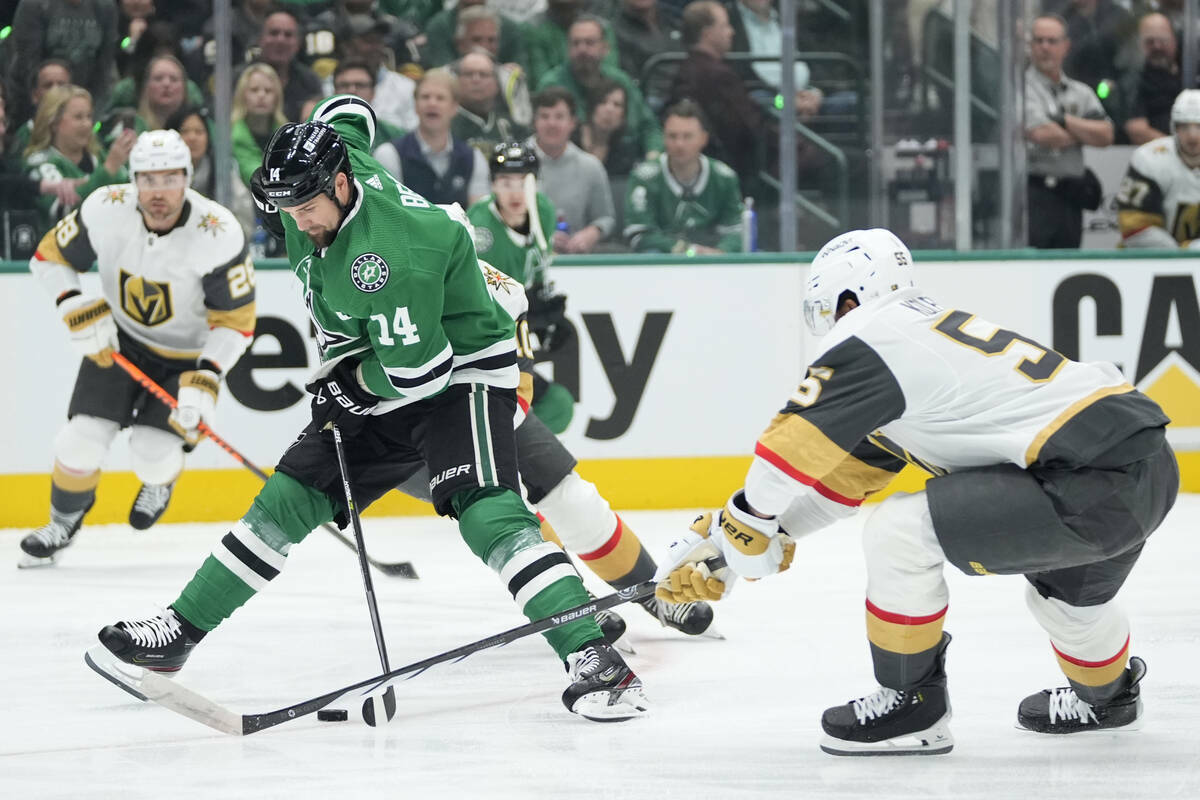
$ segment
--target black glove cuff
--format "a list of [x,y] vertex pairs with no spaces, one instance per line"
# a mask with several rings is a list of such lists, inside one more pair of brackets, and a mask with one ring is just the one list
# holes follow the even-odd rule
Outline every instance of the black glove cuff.
[[382,398],[369,392],[362,388],[358,380],[357,371],[360,361],[353,357],[348,357],[337,363],[330,373],[330,377],[336,380],[342,391],[358,404],[364,406],[372,406],[378,404]]

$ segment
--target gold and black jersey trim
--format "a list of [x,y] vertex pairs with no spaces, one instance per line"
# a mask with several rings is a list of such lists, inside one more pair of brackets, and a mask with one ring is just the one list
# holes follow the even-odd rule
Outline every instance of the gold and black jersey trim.
[[1025,454],[1026,466],[1042,465],[1058,468],[1074,468],[1088,465],[1140,431],[1164,426],[1170,421],[1158,404],[1127,383],[1098,389],[1074,402],[1037,434],[1030,443]]
[[809,486],[827,498],[845,505],[859,505],[868,495],[886,486],[895,474],[895,461],[866,440],[867,434],[904,413],[905,401],[897,380],[878,353],[859,338],[852,337],[830,349],[809,367],[806,379],[760,437],[754,453],[796,481]]
[[[247,249],[243,246],[238,254],[203,276],[201,280],[204,297],[204,305],[211,312],[230,312],[248,305],[253,310],[255,298],[255,276],[253,262],[249,259]],[[248,329],[243,330],[254,331],[253,318]]]
[[80,273],[88,272],[96,260],[97,256],[92,246],[87,228],[78,209],[68,214],[43,236],[34,255],[36,260],[65,265]]

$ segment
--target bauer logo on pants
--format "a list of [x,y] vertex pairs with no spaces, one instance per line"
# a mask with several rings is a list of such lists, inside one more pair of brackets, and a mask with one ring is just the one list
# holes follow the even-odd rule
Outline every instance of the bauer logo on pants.
[[389,276],[389,267],[386,261],[378,255],[373,253],[367,253],[360,256],[352,263],[351,274],[352,281],[360,290],[370,293],[376,292],[386,284]]

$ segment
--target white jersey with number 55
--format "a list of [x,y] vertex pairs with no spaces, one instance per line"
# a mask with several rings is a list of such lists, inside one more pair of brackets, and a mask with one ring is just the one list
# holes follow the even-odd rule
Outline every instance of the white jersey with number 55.
[[1077,468],[1143,428],[1164,425],[1168,420],[1155,403],[1134,389],[1111,363],[1076,363],[1031,339],[960,310],[944,308],[914,288],[889,293],[849,311],[824,340],[801,385],[760,438],[745,490],[754,509],[780,514],[798,494],[814,491],[825,500],[851,508],[886,485],[905,463],[915,463],[936,475],[959,469],[1009,463],[1022,467]]

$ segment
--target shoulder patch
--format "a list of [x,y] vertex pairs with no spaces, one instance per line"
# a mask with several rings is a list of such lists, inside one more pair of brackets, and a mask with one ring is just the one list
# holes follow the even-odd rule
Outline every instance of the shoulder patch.
[[474,229],[474,240],[476,249],[478,253],[484,253],[489,251],[494,243],[494,237],[492,231],[485,227],[478,227]]
[[197,223],[197,228],[203,232],[208,232],[214,237],[225,230],[225,224],[215,213],[209,212],[201,215]]
[[634,175],[642,180],[648,180],[652,179],[659,174],[660,170],[659,161],[645,161],[637,165],[634,170]]
[[106,204],[125,204],[130,193],[130,185],[115,184],[103,187],[102,191],[103,202]]
[[374,174],[364,182],[376,190],[383,191],[383,186],[378,174]]
[[356,287],[364,292],[373,293],[381,289],[386,283],[390,273],[390,269],[386,261],[380,256],[374,253],[365,253],[354,260],[351,267],[351,278]]
[[725,163],[715,159],[710,159],[712,166],[715,173],[723,177],[728,178],[735,177],[736,173]]

